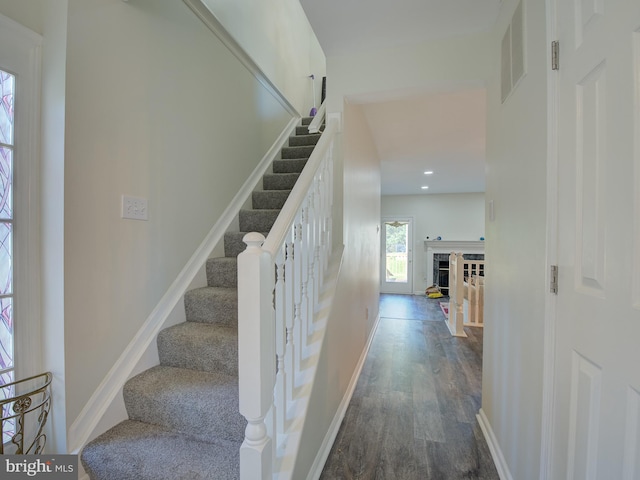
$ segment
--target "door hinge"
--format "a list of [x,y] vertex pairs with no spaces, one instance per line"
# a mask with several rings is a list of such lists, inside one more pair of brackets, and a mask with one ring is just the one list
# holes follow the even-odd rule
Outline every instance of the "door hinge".
[[551,265],[550,270],[550,293],[554,294],[558,294],[558,266],[556,265]]
[[559,42],[554,40],[551,44],[551,62],[552,70],[559,70]]

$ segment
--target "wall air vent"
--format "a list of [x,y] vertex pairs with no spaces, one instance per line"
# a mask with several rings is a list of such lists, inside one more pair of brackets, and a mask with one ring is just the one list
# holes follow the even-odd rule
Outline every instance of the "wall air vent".
[[502,39],[501,46],[501,97],[503,104],[513,91],[525,74],[524,13],[523,3],[521,1],[516,8],[510,23]]

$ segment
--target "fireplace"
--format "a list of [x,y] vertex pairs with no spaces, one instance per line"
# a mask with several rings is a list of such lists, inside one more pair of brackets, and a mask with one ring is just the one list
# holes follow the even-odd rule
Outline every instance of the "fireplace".
[[484,260],[484,241],[425,241],[426,257],[426,269],[425,267],[427,287],[435,284],[439,285],[443,294],[448,296],[449,262],[449,256],[451,252],[460,252],[464,254],[465,259],[472,260]]

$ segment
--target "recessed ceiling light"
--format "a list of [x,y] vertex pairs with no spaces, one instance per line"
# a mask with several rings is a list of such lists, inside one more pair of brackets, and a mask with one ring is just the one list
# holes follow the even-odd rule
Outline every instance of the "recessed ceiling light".
[[424,174],[426,175],[430,175],[434,173],[433,171],[425,171]]
[[430,187],[428,186],[422,186],[421,189],[427,189]]

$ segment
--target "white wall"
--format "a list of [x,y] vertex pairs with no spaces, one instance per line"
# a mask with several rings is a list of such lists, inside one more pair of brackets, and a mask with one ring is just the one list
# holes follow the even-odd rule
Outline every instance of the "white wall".
[[380,237],[378,231],[380,223],[380,163],[366,122],[359,106],[348,105],[345,110],[343,142],[344,182],[344,259],[337,287],[337,293],[325,336],[302,438],[302,447],[291,478],[307,478],[308,473],[348,387],[378,315],[379,267]]
[[[184,3],[173,0],[69,0],[66,84],[65,205],[64,229],[65,243],[64,280],[67,421],[70,425],[251,172],[291,118],[280,104],[195,16]],[[120,219],[122,193],[148,198],[149,222]]]
[[457,241],[466,240],[476,241],[485,236],[485,198],[484,193],[465,193],[461,194],[439,194],[382,196],[381,213],[382,217],[412,217],[414,221],[413,228],[413,278],[414,282],[413,289],[414,293],[424,293],[427,286],[426,279],[426,253],[424,245],[427,235],[431,239],[441,236],[443,240]]
[[[44,7],[48,0],[31,0],[27,1],[13,0],[0,0],[0,13],[12,19],[39,34],[43,34],[44,28],[45,18]],[[59,4],[61,11],[65,11],[65,0],[56,0]]]
[[307,78],[311,73],[315,75],[316,104],[319,108],[321,79],[326,75],[326,64],[324,54],[310,26],[299,0],[201,0],[262,70],[266,75],[284,94],[301,115],[308,115],[313,104],[313,96],[311,80]]
[[512,478],[520,480],[537,479],[539,475],[543,363],[543,340],[546,264],[545,240],[546,236],[547,83],[546,78],[548,68],[544,2],[526,1],[526,33],[527,75],[508,100],[501,105],[499,61],[501,40],[516,5],[516,0],[511,0],[504,3],[492,44],[494,71],[488,94],[487,182],[485,199],[494,201],[495,221],[487,221],[486,259],[490,266],[485,291],[485,315],[482,407],[496,436]]

